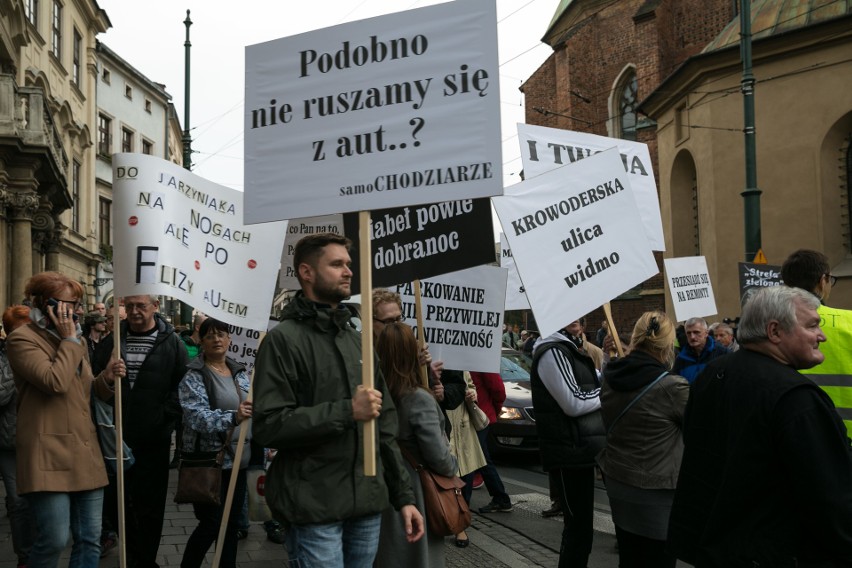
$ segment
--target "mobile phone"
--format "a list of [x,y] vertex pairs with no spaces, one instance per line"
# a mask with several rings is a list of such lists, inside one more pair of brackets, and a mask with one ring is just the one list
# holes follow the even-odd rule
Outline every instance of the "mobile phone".
[[[54,309],[54,315],[58,315],[57,311],[60,302],[53,298],[49,298],[46,303],[46,305]],[[78,316],[76,313],[72,313],[72,317],[74,322],[78,322]]]

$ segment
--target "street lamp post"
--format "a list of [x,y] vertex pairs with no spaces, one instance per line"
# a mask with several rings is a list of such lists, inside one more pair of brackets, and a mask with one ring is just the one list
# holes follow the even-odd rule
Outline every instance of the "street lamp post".
[[751,263],[762,246],[761,241],[760,192],[757,186],[754,86],[755,80],[752,72],[752,68],[750,0],[742,0],[740,8],[741,40],[741,56],[743,64],[743,71],[741,83],[741,90],[743,94],[744,112],[744,136],[746,187],[742,194],[744,201],[744,217],[745,261]]
[[[184,128],[182,137],[183,149],[183,167],[190,171],[192,166],[191,154],[192,156],[190,129],[190,52],[191,48],[190,35],[190,27],[192,24],[190,17],[190,10],[186,10],[187,17],[183,22],[186,28],[185,51],[185,83]],[[192,320],[192,307],[184,302],[180,302],[180,320],[182,325],[191,326]]]

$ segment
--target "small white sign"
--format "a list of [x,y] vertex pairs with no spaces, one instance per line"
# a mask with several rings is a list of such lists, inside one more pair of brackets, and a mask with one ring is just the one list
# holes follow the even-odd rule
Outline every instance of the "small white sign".
[[293,263],[295,247],[299,240],[307,235],[321,233],[332,233],[340,235],[344,234],[342,215],[329,215],[323,216],[289,220],[281,258],[281,269],[279,273],[279,287],[288,290],[297,290],[301,288],[296,275],[296,270]]
[[547,336],[657,273],[658,269],[636,208],[634,196],[617,150],[611,149],[561,169],[547,172],[506,189],[506,195],[492,199],[509,243],[542,336]]
[[243,193],[208,181],[171,162],[149,155],[124,153],[113,155],[114,258],[115,292],[118,296],[158,294],[174,297],[223,322],[248,329],[261,330],[267,327],[287,222],[279,222],[247,227],[243,225]]
[[700,256],[694,257],[668,258],[664,260],[666,282],[670,293],[677,321],[684,321],[693,317],[702,317],[717,314],[717,309],[705,257]]
[[[450,369],[489,372],[499,372],[506,283],[506,269],[492,266],[481,266],[421,280],[422,305],[425,331],[423,335],[434,361],[444,361],[444,367]],[[404,322],[413,327],[418,335],[415,307],[414,287],[411,283],[390,288],[402,295]]]
[[578,162],[604,150],[616,147],[633,191],[638,211],[642,219],[644,230],[654,251],[665,251],[665,245],[656,184],[648,147],[643,143],[566,130],[523,124],[518,124],[518,132],[525,177],[529,179],[545,172]]
[[526,310],[530,309],[530,305],[525,293],[524,288],[513,257],[511,249],[504,233],[501,233],[500,238],[501,251],[500,260],[501,267],[506,268],[508,272],[507,278],[506,301],[505,310]]
[[345,24],[246,47],[245,159],[246,223],[250,223],[492,196],[502,193],[499,70],[497,44],[496,7],[494,0],[465,0],[440,4]]
[[[231,343],[229,349],[228,357],[245,366],[248,374],[251,377],[258,349],[262,335],[260,331],[232,325],[229,325],[229,330]],[[267,324],[267,332],[280,323],[279,321],[270,319]]]

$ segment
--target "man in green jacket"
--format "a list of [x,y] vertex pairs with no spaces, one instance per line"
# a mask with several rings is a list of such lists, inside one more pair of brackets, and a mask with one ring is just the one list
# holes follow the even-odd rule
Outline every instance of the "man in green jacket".
[[[304,565],[330,567],[371,567],[378,547],[381,511],[391,505],[399,511],[409,542],[417,541],[424,533],[423,518],[416,508],[411,483],[395,440],[398,428],[397,413],[380,373],[376,372],[374,390],[361,387],[361,337],[351,324],[352,313],[341,302],[350,296],[351,275],[348,239],[331,233],[305,236],[296,246],[293,263],[303,291],[284,309],[283,321],[268,334],[260,347],[256,360],[253,432],[255,442],[279,450],[266,476],[266,498],[275,518],[285,525],[287,550],[291,561],[301,561]],[[363,423],[375,419],[377,424],[376,476],[364,476]]]

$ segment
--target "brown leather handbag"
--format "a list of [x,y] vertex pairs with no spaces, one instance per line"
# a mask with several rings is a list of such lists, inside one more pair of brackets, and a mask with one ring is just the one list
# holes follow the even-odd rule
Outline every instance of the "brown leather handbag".
[[461,491],[465,484],[458,476],[447,477],[436,473],[428,469],[425,465],[418,463],[406,449],[401,448],[403,454],[419,475],[424,497],[425,514],[430,533],[439,536],[449,536],[457,534],[465,530],[471,523],[471,513],[467,503],[463,497]]
[[182,452],[179,466],[177,490],[174,499],[175,503],[205,504],[219,506],[221,505],[223,447],[217,452]]
[[[194,451],[182,451],[179,464],[177,489],[173,502],[180,504],[188,503],[221,506],[222,476],[222,469],[225,449],[230,446],[235,427],[229,429],[225,442],[218,451],[199,451],[199,444],[200,435],[196,432]],[[210,388],[205,380],[205,389],[210,399]],[[237,391],[237,396],[241,401],[239,389],[235,381],[235,387]]]

